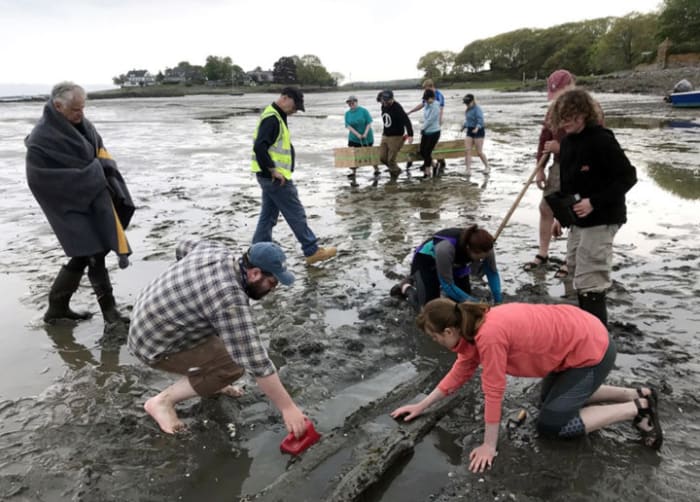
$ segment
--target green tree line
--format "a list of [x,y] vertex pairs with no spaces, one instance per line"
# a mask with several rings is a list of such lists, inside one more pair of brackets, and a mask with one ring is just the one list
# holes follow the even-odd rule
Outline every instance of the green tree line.
[[[252,82],[250,78],[242,68],[234,63],[231,57],[223,57],[209,54],[204,65],[192,65],[186,61],[181,62],[173,68],[166,68],[164,72],[159,72],[155,77],[156,83],[168,83],[168,79],[174,77],[183,81],[188,84],[202,84],[208,81],[228,85],[244,86]],[[344,77],[338,73],[330,74],[317,55],[305,55],[301,57],[295,55],[282,57],[274,63],[272,72],[273,78],[272,84],[295,84],[301,86],[336,87]],[[127,79],[126,73],[113,78],[115,85],[123,84]],[[260,66],[255,70],[260,71]]]
[[652,63],[655,59],[659,43],[667,38],[671,41],[669,53],[700,52],[700,0],[664,0],[659,12],[644,14],[634,12],[622,17],[608,17],[563,24],[544,29],[534,29],[524,28],[471,42],[458,53],[447,51],[431,51],[420,58],[416,67],[427,77],[444,82],[468,80],[487,70],[490,78],[541,78],[556,69],[564,67],[579,75],[600,74],[632,68],[641,63]]

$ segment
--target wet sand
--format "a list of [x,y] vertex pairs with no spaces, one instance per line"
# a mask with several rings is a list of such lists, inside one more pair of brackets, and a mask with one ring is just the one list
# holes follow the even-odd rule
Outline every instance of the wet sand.
[[[300,249],[283,220],[273,234],[286,251],[298,282],[257,303],[254,309],[284,384],[318,425],[325,438],[296,462],[278,452],[285,431],[278,415],[249,380],[246,397],[187,402],[179,411],[192,432],[180,437],[166,437],[142,410],[143,401],[172,380],[139,364],[123,347],[125,332],[106,333],[87,280],[74,297],[73,306],[96,312],[94,319],[77,325],[44,326],[41,319],[51,281],[65,258],[24,180],[23,139],[41,113],[41,103],[19,103],[0,105],[0,176],[3,182],[0,265],[3,279],[0,402],[0,498],[11,500],[222,500],[256,496],[268,500],[370,500],[505,500],[691,500],[698,482],[698,353],[700,236],[700,111],[670,109],[656,96],[598,95],[610,125],[638,171],[639,182],[628,195],[629,222],[617,235],[609,310],[619,355],[609,383],[633,386],[649,383],[659,388],[666,443],[658,454],[642,447],[631,424],[621,424],[577,442],[551,442],[538,438],[534,426],[538,388],[536,380],[510,379],[504,406],[505,418],[527,408],[528,420],[508,437],[504,426],[494,469],[481,476],[466,472],[468,452],[483,438],[483,403],[478,380],[468,383],[447,408],[412,426],[399,425],[386,415],[394,406],[429,391],[453,359],[415,329],[409,307],[387,295],[392,284],[407,271],[411,248],[436,229],[475,221],[494,232],[534,166],[534,150],[546,99],[539,93],[483,93],[477,95],[487,119],[486,152],[493,165],[487,178],[476,160],[471,178],[464,176],[464,161],[451,160],[443,177],[424,181],[415,167],[392,183],[385,172],[375,181],[371,167],[359,168],[355,185],[346,178],[347,170],[332,168],[332,147],[345,146],[343,94],[308,95],[307,112],[289,119],[298,159],[295,179],[311,225],[323,243],[338,246],[338,257],[317,267],[305,267]],[[259,108],[275,98],[271,94],[234,97],[193,96],[175,99],[109,100],[89,103],[87,110],[127,180],[138,208],[128,235],[135,252],[130,269],[118,270],[115,257],[108,257],[118,303],[127,311],[139,290],[173,260],[175,243],[183,236],[220,239],[243,251],[253,232],[259,207],[259,189],[249,170],[251,139]],[[538,190],[531,187],[496,246],[506,301],[562,302],[566,284],[553,278],[555,266],[530,274],[520,268],[536,251]],[[443,139],[456,139],[462,114],[461,92],[448,90]],[[360,103],[378,116],[373,92],[359,93]],[[396,98],[409,109],[421,95],[403,90]],[[564,240],[554,243],[552,254],[563,258]]]

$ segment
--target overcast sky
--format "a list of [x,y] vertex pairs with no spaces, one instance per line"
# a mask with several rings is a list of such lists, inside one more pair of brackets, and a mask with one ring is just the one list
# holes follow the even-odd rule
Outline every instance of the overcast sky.
[[622,16],[634,11],[646,13],[660,9],[661,0],[581,0],[573,1],[533,0],[439,1],[421,0],[356,0],[350,1],[316,0],[0,0],[0,83],[52,84],[61,80],[72,80],[84,85],[110,83],[113,76],[135,69],[146,69],[155,74],[182,61],[203,65],[208,55],[228,56],[247,72],[257,66],[268,69],[282,56],[316,54],[329,72],[343,73],[346,81],[395,79],[421,77],[416,65],[420,57],[432,50],[460,51],[470,42],[520,28],[543,28],[563,23],[607,16]]

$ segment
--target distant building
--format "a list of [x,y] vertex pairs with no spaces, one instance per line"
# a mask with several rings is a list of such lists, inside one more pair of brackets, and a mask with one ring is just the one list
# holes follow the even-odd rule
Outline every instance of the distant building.
[[191,66],[184,67],[180,66],[175,68],[167,68],[164,73],[164,77],[162,81],[163,84],[204,84],[207,80],[200,66],[195,67]]
[[245,73],[249,77],[250,81],[253,85],[258,84],[268,83],[272,83],[274,80],[273,72],[256,69]]
[[155,77],[146,70],[131,70],[126,74],[126,78],[122,84],[122,87],[139,87],[155,85]]

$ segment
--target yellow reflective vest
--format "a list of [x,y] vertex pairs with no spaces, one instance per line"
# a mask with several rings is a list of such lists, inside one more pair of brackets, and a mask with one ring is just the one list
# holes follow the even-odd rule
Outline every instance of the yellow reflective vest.
[[[268,105],[261,115],[255,130],[253,141],[255,144],[258,134],[260,125],[263,120],[271,116],[275,116],[279,123],[279,133],[275,143],[271,145],[268,151],[277,171],[281,173],[285,179],[290,180],[292,176],[292,150],[290,133],[288,128],[278,111],[272,105]],[[253,150],[251,168],[252,172],[260,172],[261,169],[254,151]]]

